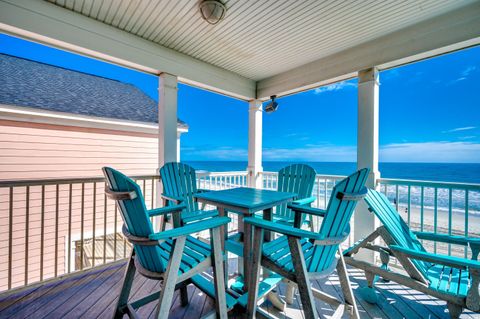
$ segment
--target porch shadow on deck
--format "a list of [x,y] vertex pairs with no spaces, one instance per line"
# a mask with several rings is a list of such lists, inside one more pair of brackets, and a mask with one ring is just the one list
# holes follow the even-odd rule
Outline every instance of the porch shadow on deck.
[[[0,298],[0,318],[107,318],[111,317],[123,274],[125,262],[121,262],[99,269],[95,269],[34,288],[29,289]],[[378,283],[381,298],[378,306],[371,305],[357,298],[361,318],[449,318],[444,302],[391,282],[392,283]],[[190,300],[189,306],[181,307],[177,292],[174,298],[174,302],[171,309],[170,318],[199,318],[214,308],[213,301],[191,284],[188,288]],[[297,294],[294,304],[288,307],[286,313],[280,313],[273,308],[268,301],[261,306],[276,318],[303,318],[299,298]],[[132,290],[134,298],[138,298],[158,289],[160,283],[137,275]],[[332,275],[327,283],[313,282],[317,288],[337,296],[340,288],[337,275]],[[153,302],[139,309],[140,318],[153,318],[157,303]],[[362,272],[354,269],[350,269],[354,289],[366,282]],[[317,301],[317,309],[322,317],[328,317],[333,314],[332,308],[321,301]],[[480,318],[480,315],[465,311],[461,318]],[[286,291],[283,284],[278,291],[282,297]]]

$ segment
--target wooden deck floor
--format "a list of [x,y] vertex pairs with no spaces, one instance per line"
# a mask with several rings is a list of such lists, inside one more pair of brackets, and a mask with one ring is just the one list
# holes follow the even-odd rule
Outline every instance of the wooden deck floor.
[[[4,297],[0,296],[0,318],[107,318],[111,317],[123,274],[124,263],[119,263],[100,269],[96,269],[64,279],[26,290]],[[381,297],[379,305],[375,306],[369,304],[357,297],[361,318],[449,318],[444,302],[393,283],[379,283],[379,289]],[[177,294],[170,312],[170,318],[199,318],[213,308],[213,301],[193,286],[189,285],[190,304],[184,308],[180,306]],[[298,295],[293,305],[289,306],[284,313],[277,312],[267,301],[261,306],[272,315],[279,318],[303,318]],[[132,289],[134,299],[145,295],[159,288],[159,283],[137,276]],[[334,295],[338,295],[339,287],[338,279],[334,274],[326,283],[314,282],[316,287]],[[153,318],[156,304],[153,302],[139,309],[139,315],[143,318]],[[354,289],[364,284],[365,279],[360,271],[350,270],[353,281]],[[329,317],[333,312],[330,306],[317,300],[317,308],[322,317]],[[480,318],[480,315],[465,311],[461,318]],[[280,286],[279,292],[282,297],[286,287]]]

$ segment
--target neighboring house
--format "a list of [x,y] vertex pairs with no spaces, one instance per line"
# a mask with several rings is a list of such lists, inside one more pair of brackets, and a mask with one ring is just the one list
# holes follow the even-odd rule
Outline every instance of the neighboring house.
[[[102,176],[101,167],[107,165],[114,167],[130,175],[156,175],[158,166],[158,104],[133,85],[7,55],[0,54],[0,180],[21,180],[80,178]],[[57,270],[59,275],[66,272],[70,263],[70,271],[91,266],[94,258],[99,263],[105,261],[96,259],[106,254],[106,261],[122,257],[126,251],[125,242],[120,234],[121,218],[115,214],[115,202],[108,200],[104,203],[103,183],[95,183],[95,200],[93,183],[76,183],[69,189],[69,183],[58,186],[30,186],[28,205],[24,202],[28,187],[16,187],[11,195],[8,187],[0,188],[0,229],[7,229],[10,221],[14,226],[13,267],[13,286],[24,283],[23,271],[28,267],[28,283],[51,277]],[[5,256],[8,231],[0,233],[0,256]],[[143,184],[148,205],[152,204],[151,179]],[[188,125],[178,120],[178,143],[181,134],[188,131]],[[13,198],[13,221],[9,220],[9,195]],[[45,256],[43,275],[39,271],[40,255]],[[7,258],[0,258],[0,269],[6,269]],[[5,288],[6,280],[0,271],[0,288]],[[45,226],[45,233],[39,233],[43,222]],[[60,200],[55,203],[56,191]]]
[[[0,54],[0,180],[75,177],[88,177],[101,175],[100,167],[110,165],[132,175],[155,174],[158,167],[158,103],[152,99],[133,85],[101,77],[70,70],[7,55]],[[188,127],[183,121],[178,121],[178,139],[183,132],[188,132]]]

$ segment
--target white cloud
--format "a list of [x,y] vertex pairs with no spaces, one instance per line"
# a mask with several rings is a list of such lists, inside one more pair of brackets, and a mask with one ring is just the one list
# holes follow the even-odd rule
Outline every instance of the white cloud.
[[309,144],[304,147],[299,147],[291,149],[289,148],[267,148],[263,150],[263,156],[264,160],[277,161],[290,160],[305,161],[328,162],[351,162],[356,161],[356,146],[337,146],[329,144],[321,145],[313,145]]
[[468,126],[466,127],[461,127],[452,129],[445,131],[442,132],[444,133],[448,133],[462,131],[471,130],[477,128],[474,126]]
[[[379,156],[381,162],[430,162],[453,163],[480,163],[480,143],[463,141],[453,142],[446,142],[394,143],[385,145],[380,147]],[[304,161],[327,162],[356,162],[357,152],[356,146],[338,146],[331,144],[308,144],[301,147],[291,148],[263,148],[263,160],[268,161]],[[247,160],[248,152],[246,148],[223,147],[213,148],[209,147],[201,148],[182,148],[182,158],[189,160]]]
[[468,67],[464,70],[463,70],[461,74],[463,77],[467,77],[478,68],[475,66],[470,66]]
[[461,140],[473,139],[477,137],[478,136],[470,135],[468,136],[463,136],[457,138]]
[[432,162],[455,163],[480,163],[480,143],[464,142],[425,142],[423,143],[401,143],[389,144],[381,147],[379,157],[382,162]]
[[466,80],[471,74],[477,70],[477,67],[475,66],[469,66],[461,72],[459,77],[456,79],[448,83],[447,85],[451,85],[456,83],[462,81]]
[[324,92],[335,91],[342,90],[340,89],[347,88],[353,88],[357,86],[355,83],[344,81],[336,83],[335,83],[325,86],[317,88],[314,90],[314,94],[319,94]]
[[210,146],[204,146],[200,147],[181,147],[181,156],[188,160],[246,160],[248,157],[248,150],[243,148],[225,147],[221,147],[213,148]]

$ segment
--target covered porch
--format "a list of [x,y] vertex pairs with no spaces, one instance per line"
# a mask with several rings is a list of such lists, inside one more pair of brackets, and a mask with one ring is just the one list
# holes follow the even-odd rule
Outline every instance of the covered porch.
[[[232,1],[226,3],[228,18],[213,27],[201,19],[196,2],[188,1],[171,2],[99,1],[26,1],[0,0],[0,31],[11,35],[157,76],[159,93],[158,166],[177,160],[179,152],[177,129],[178,107],[177,84],[184,83],[248,102],[248,165],[243,172],[201,173],[197,181],[200,187],[214,190],[242,186],[275,190],[277,183],[275,172],[264,172],[262,165],[262,131],[263,104],[273,96],[280,97],[354,78],[358,78],[357,167],[372,170],[366,186],[378,189],[396,199],[395,205],[413,227],[424,230],[427,213],[434,218],[445,211],[447,225],[434,224],[434,231],[467,236],[479,218],[472,216],[468,198],[480,194],[480,185],[440,182],[382,179],[378,166],[379,136],[379,72],[388,69],[480,44],[480,3],[476,1],[435,1],[409,2],[402,4],[381,2],[365,3],[301,1],[293,2],[260,1],[254,5]],[[102,178],[86,176],[78,179],[0,181],[2,201],[2,226],[8,235],[1,252],[6,261],[2,266],[0,314],[16,314],[19,309],[28,316],[40,309],[45,309],[44,317],[55,315],[78,318],[83,312],[88,318],[91,309],[97,309],[96,317],[106,316],[113,305],[116,293],[106,294],[106,286],[113,292],[117,286],[130,247],[118,234],[122,226],[116,207],[104,195]],[[364,317],[449,317],[442,302],[394,283],[379,283],[383,299],[379,307],[357,299]],[[192,301],[187,308],[180,307],[178,300],[171,309],[171,317],[186,318],[198,316],[212,309],[213,301],[190,286]],[[350,245],[369,234],[379,225],[374,216],[368,212],[365,205],[359,205],[352,226],[352,235],[345,245]],[[314,190],[316,198],[314,207],[325,207],[332,187],[342,177],[319,171]],[[157,175],[135,176],[146,196],[150,208],[162,206]],[[452,196],[459,193],[466,203],[461,223],[452,219]],[[296,297],[296,303],[283,313],[276,312],[267,301],[263,306],[276,317],[301,317],[300,302]],[[153,282],[141,279],[136,290],[141,293],[157,288]],[[327,283],[317,283],[321,288],[335,293],[337,282],[333,276]],[[466,250],[454,250],[449,246],[431,248],[456,255],[467,255]],[[363,272],[350,268],[356,286],[364,282]],[[416,203],[422,213],[420,219],[410,218],[412,202]],[[319,303],[321,315],[331,316],[331,308]],[[155,303],[145,309],[145,317],[153,316]],[[68,219],[59,220],[58,211],[70,211]],[[361,259],[374,262],[376,255],[362,254]],[[437,204],[442,196],[447,199],[445,207]],[[71,215],[72,207],[79,209],[79,216]],[[29,211],[30,207],[38,208],[34,217]],[[38,248],[35,255],[29,256],[32,247]],[[59,229],[66,229],[67,235],[59,235]],[[467,318],[476,316],[466,312],[461,316]],[[432,201],[435,209],[424,208]],[[46,246],[55,248],[47,255]],[[233,231],[237,226],[235,222],[230,227]],[[30,231],[32,221],[36,226]]]

